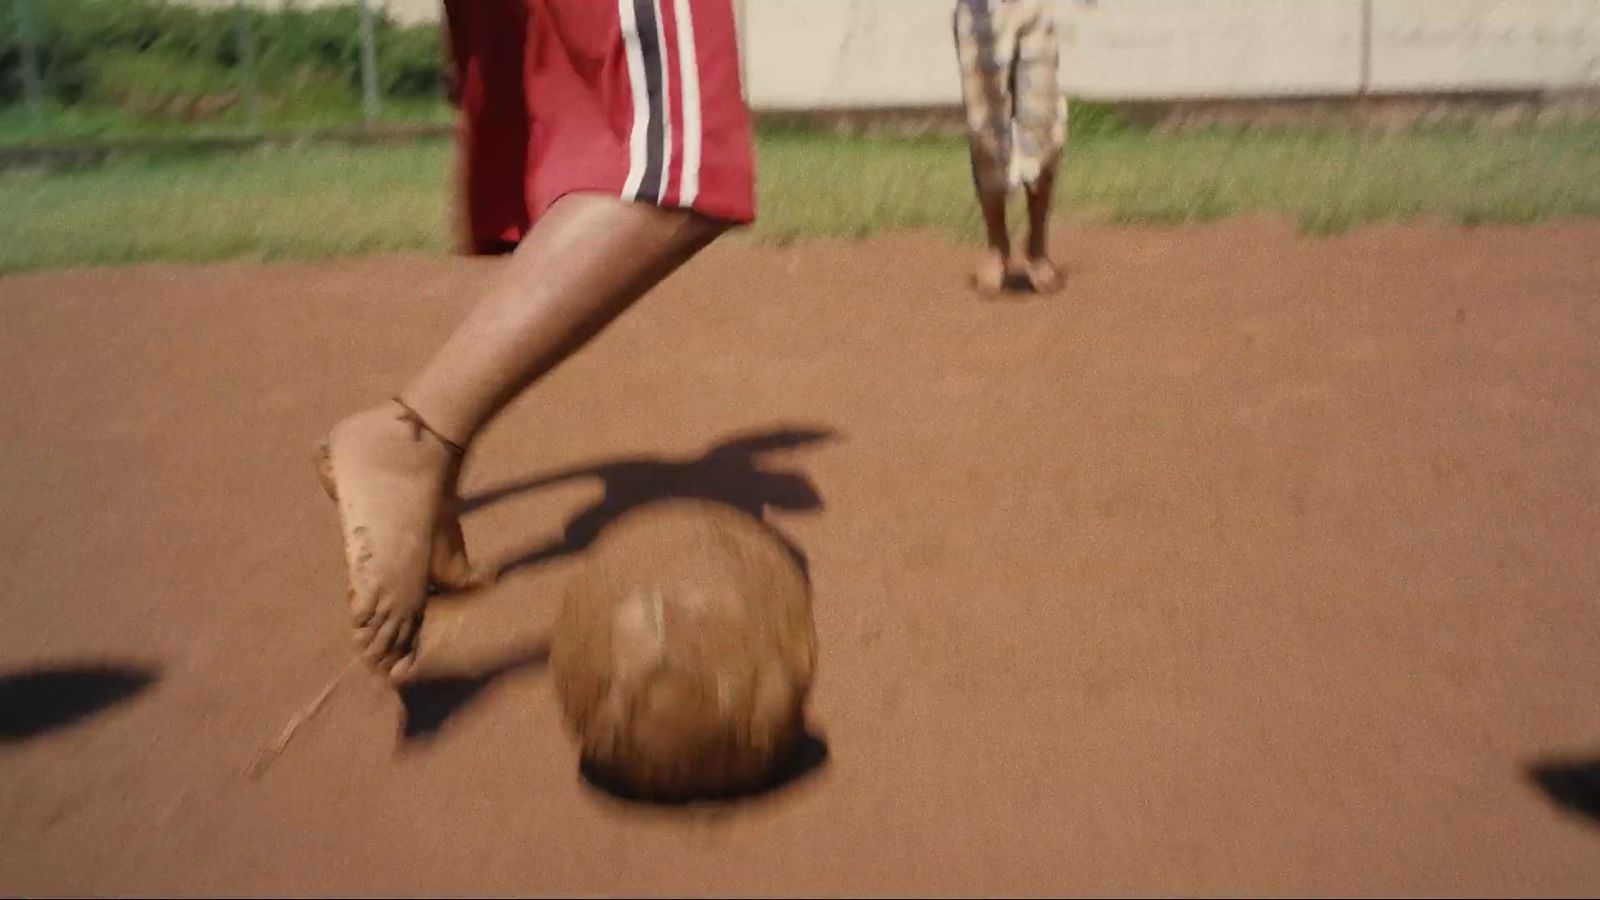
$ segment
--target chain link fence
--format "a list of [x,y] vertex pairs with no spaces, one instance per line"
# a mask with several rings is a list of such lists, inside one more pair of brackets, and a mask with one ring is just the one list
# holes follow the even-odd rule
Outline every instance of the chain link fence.
[[157,0],[0,0],[0,144],[126,138],[173,138],[333,130],[444,129],[449,125],[445,36],[437,23],[404,23],[391,15],[384,0],[346,0],[309,6],[287,0],[212,0],[209,5],[181,4]]

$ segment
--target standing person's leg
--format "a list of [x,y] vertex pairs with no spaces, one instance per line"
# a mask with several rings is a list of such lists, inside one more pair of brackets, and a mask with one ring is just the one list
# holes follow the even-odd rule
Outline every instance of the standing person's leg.
[[[975,286],[982,292],[992,294],[1002,290],[1010,271],[1011,246],[1007,218],[1007,190],[975,177],[976,191],[985,228],[986,250],[975,268],[973,279]],[[972,153],[972,165],[975,172],[987,163],[980,159],[975,147]]]
[[1040,293],[1050,293],[1060,288],[1063,276],[1050,258],[1048,228],[1052,210],[1056,165],[1052,163],[1043,167],[1034,182],[1026,186],[1029,229],[1026,248],[1025,274],[1033,290]]
[[1017,132],[1014,161],[1016,179],[1026,186],[1029,228],[1026,250],[1025,273],[1034,290],[1045,294],[1060,288],[1063,276],[1049,257],[1048,229],[1053,203],[1055,177],[1066,138],[1066,100],[1059,81],[1059,43],[1050,11],[1034,0],[1019,30],[1015,99]]
[[1008,162],[1011,154],[1011,48],[1006,39],[1003,7],[998,9],[996,0],[958,0],[955,11],[955,40],[960,65],[974,185],[985,224],[987,247],[975,270],[974,283],[984,293],[1000,292],[1008,275],[1011,249],[1006,216]]
[[[449,503],[461,458],[477,433],[511,399],[578,349],[645,293],[729,227],[754,218],[748,118],[741,96],[731,5],[721,0],[529,0],[542,27],[558,33],[543,45],[552,55],[537,63],[532,94],[547,103],[536,120],[535,149],[544,153],[532,180],[541,212],[498,286],[485,296],[422,372],[395,401],[351,416],[338,424],[330,435],[326,471],[337,498],[349,572],[349,599],[358,645],[372,664],[392,677],[404,676],[413,662],[427,595],[430,558],[440,553],[441,523],[456,524]],[[623,71],[598,72],[590,63],[610,59]],[[579,54],[581,66],[555,52]]]

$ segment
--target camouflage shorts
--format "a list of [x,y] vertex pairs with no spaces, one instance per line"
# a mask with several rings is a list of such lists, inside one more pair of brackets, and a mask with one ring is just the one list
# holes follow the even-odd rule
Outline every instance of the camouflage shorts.
[[973,153],[974,175],[980,185],[994,190],[1034,184],[1042,169],[1056,162],[1066,140],[1067,102],[1058,80],[1059,50],[1057,35],[1047,0],[956,0],[955,35],[962,76],[964,101]]

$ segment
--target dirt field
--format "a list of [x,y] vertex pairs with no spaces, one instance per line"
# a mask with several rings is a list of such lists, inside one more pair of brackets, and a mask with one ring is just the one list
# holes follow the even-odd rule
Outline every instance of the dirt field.
[[[1600,832],[1567,786],[1543,791],[1529,767],[1594,761],[1600,742],[1600,224],[1562,224],[1525,230],[1384,226],[1317,241],[1261,221],[1198,228],[1070,231],[1060,237],[1074,280],[1061,298],[981,304],[962,287],[969,250],[925,236],[771,247],[733,239],[717,247],[496,423],[470,465],[468,535],[481,558],[528,561],[488,594],[435,607],[424,646],[430,680],[401,700],[363,677],[347,678],[259,781],[242,772],[348,656],[336,520],[312,473],[312,444],[338,415],[387,395],[434,347],[496,263],[406,256],[323,266],[148,267],[0,280],[0,498],[0,671],[116,664],[134,673],[7,690],[13,718],[0,745],[0,893],[358,894],[1563,893],[1600,892]],[[661,810],[621,802],[582,784],[540,659],[556,599],[580,548],[562,533],[598,501],[625,506],[675,488],[765,514],[810,556],[822,662],[812,718],[828,757],[785,790],[736,806]],[[127,695],[59,728],[41,719],[118,690]]]

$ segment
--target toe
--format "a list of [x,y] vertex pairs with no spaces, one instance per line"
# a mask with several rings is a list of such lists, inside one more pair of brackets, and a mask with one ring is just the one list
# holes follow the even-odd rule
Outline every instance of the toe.
[[336,481],[334,477],[331,455],[331,445],[325,440],[319,445],[317,453],[317,469],[320,482],[325,492],[330,499],[337,501],[338,495]]
[[416,647],[420,633],[421,622],[420,617],[412,617],[403,622],[398,629],[389,647],[386,662],[391,664],[402,658],[415,655]]
[[407,682],[415,671],[416,661],[416,656],[414,652],[395,661],[388,669],[388,677],[391,683],[398,684]]
[[489,587],[497,582],[499,575],[499,570],[493,566],[484,565],[482,566],[468,566],[465,583],[473,590]]
[[370,641],[364,649],[364,655],[371,664],[378,665],[391,656],[396,637],[402,624],[400,619],[391,617],[386,619],[372,632]]
[[1060,287],[1063,279],[1061,274],[1054,264],[1047,260],[1036,260],[1028,267],[1028,274],[1030,285],[1036,293],[1052,293]]
[[376,665],[381,672],[386,672],[392,683],[399,683],[405,680],[415,668],[424,618],[425,610],[405,619],[398,629],[390,645],[390,652]]
[[460,593],[478,590],[493,585],[499,573],[492,567],[471,565],[464,556],[458,556],[438,567],[431,578],[434,584],[441,592]]
[[378,591],[365,591],[357,586],[350,584],[343,596],[350,608],[350,624],[358,628],[366,628],[371,622],[378,611]]
[[378,592],[374,590],[366,590],[351,584],[347,589],[347,601],[351,617],[352,624],[358,629],[366,627],[373,622],[378,606]]

